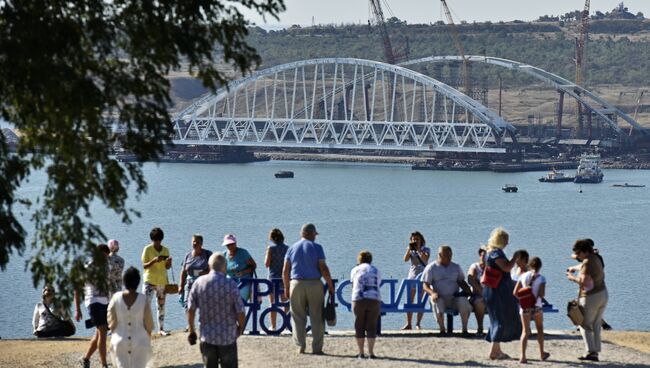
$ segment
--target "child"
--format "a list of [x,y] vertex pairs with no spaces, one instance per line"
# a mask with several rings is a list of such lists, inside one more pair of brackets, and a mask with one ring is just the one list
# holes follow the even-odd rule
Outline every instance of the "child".
[[514,295],[516,295],[521,288],[531,287],[536,300],[534,307],[524,309],[520,309],[522,327],[521,344],[521,352],[520,363],[527,363],[526,352],[528,338],[531,334],[530,325],[531,318],[534,318],[537,331],[537,336],[540,352],[541,361],[547,360],[550,354],[544,351],[544,343],[543,320],[542,303],[545,293],[546,280],[539,272],[542,266],[541,258],[533,257],[528,264],[529,270],[520,276],[515,286]]

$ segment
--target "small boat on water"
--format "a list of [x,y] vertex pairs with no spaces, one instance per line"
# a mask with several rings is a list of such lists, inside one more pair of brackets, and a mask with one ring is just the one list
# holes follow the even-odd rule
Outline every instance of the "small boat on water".
[[581,158],[574,181],[576,183],[601,183],[603,179],[603,173],[600,167],[600,161],[601,159],[599,155],[583,155]]
[[610,186],[613,187],[630,188],[642,188],[646,186],[644,185],[639,185],[624,183],[626,184],[614,184]]
[[552,169],[547,175],[547,176],[539,178],[540,183],[541,182],[549,182],[553,183],[562,182],[573,182],[575,178],[571,176],[566,176],[563,172],[559,172],[554,169]]
[[507,193],[515,193],[518,191],[518,187],[516,185],[512,184],[505,184],[502,188],[503,191]]
[[294,173],[291,171],[280,171],[276,173],[275,174],[275,178],[294,178]]

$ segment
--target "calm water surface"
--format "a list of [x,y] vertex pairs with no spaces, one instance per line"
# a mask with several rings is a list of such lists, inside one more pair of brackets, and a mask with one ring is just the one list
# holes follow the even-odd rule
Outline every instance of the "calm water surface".
[[[114,215],[97,205],[93,213],[94,220],[100,223],[108,237],[119,239],[125,263],[141,268],[140,257],[142,249],[149,241],[148,232],[155,225],[165,230],[164,244],[170,247],[177,275],[182,257],[190,248],[191,233],[202,233],[205,238],[205,248],[222,251],[221,240],[227,231],[238,235],[239,246],[249,250],[261,267],[268,231],[274,227],[282,228],[289,244],[297,240],[301,223],[314,222],[320,233],[318,240],[325,248],[328,263],[335,278],[348,278],[360,250],[369,249],[384,278],[406,277],[408,265],[402,261],[410,232],[418,229],[425,235],[428,246],[451,245],[454,252],[453,260],[465,270],[475,261],[477,248],[485,242],[494,226],[504,226],[511,234],[511,242],[506,251],[510,256],[516,249],[524,248],[543,259],[542,273],[547,277],[547,299],[559,307],[561,313],[546,315],[546,327],[567,330],[570,326],[562,311],[566,302],[576,295],[576,286],[565,279],[564,269],[573,263],[569,257],[573,240],[583,237],[592,237],[604,256],[610,299],[605,316],[616,329],[650,330],[646,307],[650,299],[636,286],[646,275],[650,234],[647,218],[650,208],[650,171],[606,170],[603,184],[579,186],[572,183],[540,183],[536,180],[543,173],[513,173],[412,171],[406,166],[286,162],[227,165],[173,164],[146,164],[144,170],[151,189],[140,201],[129,201],[143,215],[128,227]],[[0,274],[0,338],[31,337],[31,321],[34,304],[41,298],[39,291],[33,289],[30,274],[24,272],[25,258],[14,257],[6,270]],[[185,326],[183,312],[174,295],[168,298],[166,328],[179,329]],[[42,191],[45,178],[40,174],[22,188],[22,195],[30,197]],[[383,320],[384,328],[396,329],[404,323],[403,315],[390,315]],[[339,308],[339,329],[353,329],[351,314]],[[274,179],[273,174],[280,170],[293,170],[295,179]],[[499,188],[506,183],[518,184],[519,194],[505,194]],[[611,188],[612,183],[646,184],[647,188]],[[425,329],[436,326],[433,316],[425,316]],[[82,325],[78,323],[78,331],[88,334]]]

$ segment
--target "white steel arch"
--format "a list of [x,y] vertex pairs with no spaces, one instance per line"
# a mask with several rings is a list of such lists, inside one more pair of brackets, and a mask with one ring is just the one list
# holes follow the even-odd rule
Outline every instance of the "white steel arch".
[[[525,73],[551,86],[561,93],[565,93],[579,102],[590,111],[594,113],[618,133],[623,133],[616,121],[612,119],[612,115],[622,119],[635,129],[642,132],[647,135],[650,134],[648,130],[639,125],[634,119],[622,111],[588,90],[566,79],[537,67],[511,60],[493,57],[472,55],[464,57],[471,62],[479,62],[504,67],[508,69]],[[426,62],[448,62],[450,61],[463,62],[463,56],[429,56],[400,63],[399,66],[408,66]]]
[[190,144],[363,149],[506,152],[500,145],[502,136],[515,131],[514,127],[485,106],[447,85],[410,69],[374,61],[349,58],[324,58],[294,62],[266,69],[234,82],[212,94],[202,97],[174,117],[175,144]]

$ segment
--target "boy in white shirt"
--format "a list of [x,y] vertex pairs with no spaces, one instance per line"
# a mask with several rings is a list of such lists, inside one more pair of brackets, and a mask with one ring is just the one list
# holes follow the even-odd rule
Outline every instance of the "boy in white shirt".
[[546,280],[539,272],[542,266],[541,258],[533,257],[528,264],[529,271],[520,275],[515,286],[513,294],[517,297],[520,290],[524,288],[531,288],[533,296],[535,297],[535,305],[529,308],[520,308],[520,313],[522,326],[520,363],[527,363],[526,355],[526,351],[528,339],[531,333],[530,324],[531,319],[534,318],[537,331],[537,339],[540,351],[540,358],[543,362],[551,355],[544,351],[543,313],[542,309],[545,292]]

